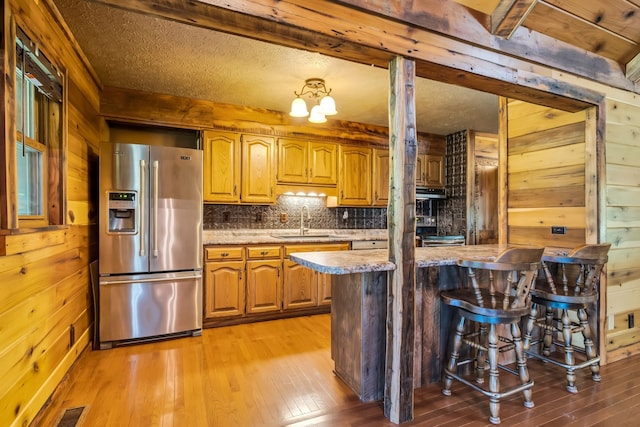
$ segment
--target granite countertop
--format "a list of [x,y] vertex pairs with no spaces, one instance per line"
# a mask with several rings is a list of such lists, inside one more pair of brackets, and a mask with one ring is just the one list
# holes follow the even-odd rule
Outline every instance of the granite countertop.
[[387,240],[388,234],[387,229],[311,229],[303,236],[300,235],[299,229],[239,229],[235,230],[203,230],[203,245],[234,244],[278,244],[301,243],[330,243],[349,242],[359,240]]
[[[306,252],[291,254],[289,258],[297,263],[323,273],[336,274],[346,274],[379,271],[389,271],[395,269],[395,265],[388,260],[388,250],[384,249],[327,252]],[[459,258],[469,258],[481,260],[492,260],[508,245],[489,245],[447,246],[425,247],[416,248],[415,256],[417,268],[451,265],[455,265]],[[553,248],[549,247],[545,249],[545,254],[554,255],[566,254],[569,250],[565,248]]]

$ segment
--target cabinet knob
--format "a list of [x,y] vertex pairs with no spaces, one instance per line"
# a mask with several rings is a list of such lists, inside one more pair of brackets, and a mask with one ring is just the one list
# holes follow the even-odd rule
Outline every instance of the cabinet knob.
[[229,256],[229,253],[228,252],[225,252],[221,253],[222,258],[223,257],[225,257]]
[[261,255],[266,256],[264,255],[268,255],[269,252],[267,251],[261,251]]

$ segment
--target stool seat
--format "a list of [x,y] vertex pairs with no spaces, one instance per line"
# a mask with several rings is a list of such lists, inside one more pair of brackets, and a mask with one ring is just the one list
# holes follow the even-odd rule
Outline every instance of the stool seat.
[[[457,321],[452,323],[456,326],[451,335],[451,351],[445,368],[442,393],[449,397],[453,380],[458,381],[481,393],[489,398],[489,422],[496,424],[500,423],[499,411],[501,398],[522,392],[525,407],[530,408],[534,406],[531,389],[535,383],[529,378],[519,324],[522,317],[530,312],[530,293],[539,269],[544,248],[517,247],[507,249],[497,256],[494,261],[480,261],[476,259],[460,259],[456,264],[467,272],[466,280],[458,284],[458,289],[441,293],[441,302],[454,310]],[[520,384],[500,390],[499,369],[518,376]],[[499,353],[512,350],[515,354],[517,368],[513,369],[499,363]],[[501,324],[510,327],[510,336],[500,336],[498,328]],[[471,379],[465,369],[472,366],[476,377]],[[488,386],[483,386],[485,369],[489,374]]]
[[556,294],[554,293],[543,285],[543,289],[536,289],[532,290],[532,303],[544,304],[550,307],[557,308],[564,308],[572,310],[581,308],[585,308],[589,305],[598,301],[598,295],[570,295]]
[[[610,244],[602,244],[580,245],[569,252],[568,256],[543,256],[542,263],[545,280],[540,280],[531,292],[532,304],[525,325],[524,347],[527,355],[564,368],[566,372],[567,390],[572,393],[578,392],[575,382],[576,378],[575,371],[588,366],[591,370],[593,381],[600,381],[599,365],[600,359],[593,339],[588,310],[597,304],[599,297],[599,282],[602,269],[607,261]],[[584,348],[574,345],[574,333],[582,333]],[[575,361],[575,353],[584,354],[581,362]],[[555,355],[551,352],[554,348],[565,355]],[[578,321],[570,315],[570,311],[575,311]],[[539,335],[534,338],[536,331]]]
[[[455,291],[441,292],[441,300],[446,304],[466,311],[466,318],[476,321],[483,321],[486,323],[507,323],[510,321],[519,321],[521,317],[529,314],[530,306],[526,305],[521,307],[505,310],[502,306],[490,307],[478,305],[476,293],[471,289],[463,289]],[[483,300],[490,301],[493,299],[497,301],[505,301],[505,295],[501,292],[496,291],[492,296],[489,289],[480,289]]]

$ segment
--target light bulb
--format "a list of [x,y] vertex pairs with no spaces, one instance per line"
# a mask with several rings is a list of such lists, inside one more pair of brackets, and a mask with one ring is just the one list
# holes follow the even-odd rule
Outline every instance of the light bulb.
[[325,116],[322,111],[320,105],[315,105],[312,109],[310,114],[309,121],[313,123],[324,123],[327,121]]
[[297,97],[292,101],[291,107],[290,116],[295,117],[305,117],[309,115],[305,101],[301,98]]
[[320,106],[324,115],[333,115],[337,114],[336,108],[335,101],[331,96],[327,95],[322,98],[320,102]]

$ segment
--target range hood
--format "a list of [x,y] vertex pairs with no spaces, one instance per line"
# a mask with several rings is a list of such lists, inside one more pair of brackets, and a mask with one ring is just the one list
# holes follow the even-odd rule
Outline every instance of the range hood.
[[438,188],[416,187],[416,200],[429,199],[445,199],[445,188]]

